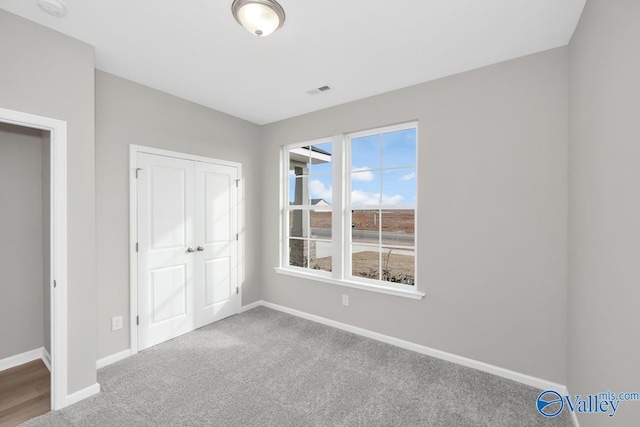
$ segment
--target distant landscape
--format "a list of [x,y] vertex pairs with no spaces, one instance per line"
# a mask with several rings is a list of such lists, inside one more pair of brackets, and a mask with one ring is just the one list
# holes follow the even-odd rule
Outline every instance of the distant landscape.
[[[414,234],[414,210],[407,210],[384,210],[380,213],[379,211],[366,211],[356,210],[352,211],[352,221],[355,225],[354,229],[359,230],[378,231],[380,226],[380,216],[382,216],[382,232],[399,232],[409,234]],[[331,229],[331,212],[315,211],[310,215],[310,224],[312,229],[321,228]]]
[[[352,275],[413,285],[414,281],[415,259],[412,248],[414,244],[414,210],[406,210],[360,211],[356,210],[352,212],[352,239],[355,244],[355,252],[352,256]],[[317,211],[312,211],[309,218],[311,229],[311,239],[329,239],[331,234],[331,212]],[[311,240],[311,253],[310,268],[331,271],[331,257],[324,254],[318,253],[319,258],[312,258],[316,253],[315,242]],[[392,248],[383,248],[382,256],[375,250],[364,245],[358,247],[356,243],[377,244],[380,228],[382,232],[382,245],[396,246]],[[294,216],[290,215],[290,225]]]

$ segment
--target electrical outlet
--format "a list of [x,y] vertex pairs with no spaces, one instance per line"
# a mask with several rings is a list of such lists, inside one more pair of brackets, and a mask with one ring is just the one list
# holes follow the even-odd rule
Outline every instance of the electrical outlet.
[[342,295],[342,302],[343,306],[349,306],[349,296],[347,295]]
[[123,325],[123,318],[122,316],[112,317],[112,331],[115,331],[121,329]]

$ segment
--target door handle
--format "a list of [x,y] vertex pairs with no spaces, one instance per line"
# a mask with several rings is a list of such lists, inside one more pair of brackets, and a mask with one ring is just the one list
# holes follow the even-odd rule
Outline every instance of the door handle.
[[195,252],[195,249],[193,247],[189,246],[187,249],[188,254],[189,253],[191,253]]
[[204,247],[199,245],[198,247],[197,245],[197,251],[201,252],[205,250],[205,248]]

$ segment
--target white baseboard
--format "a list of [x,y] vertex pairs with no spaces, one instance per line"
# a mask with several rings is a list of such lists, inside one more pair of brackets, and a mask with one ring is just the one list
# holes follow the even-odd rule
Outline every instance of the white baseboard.
[[[312,321],[372,339],[439,359],[454,363],[534,387],[543,390],[554,390],[563,395],[569,395],[567,387],[563,385],[472,359],[428,347],[336,321],[265,301],[261,300],[241,307],[238,313],[243,313],[252,309],[262,306]],[[99,383],[75,393],[67,397],[67,406],[100,392]],[[98,369],[127,358],[131,355],[130,349],[99,359],[96,363]],[[580,427],[576,414],[571,411],[571,416],[575,427]]]
[[67,395],[65,407],[66,406],[72,405],[80,401],[97,394],[100,392],[100,385],[97,383],[71,394]]
[[[560,388],[553,389],[563,396],[570,396],[570,394],[567,386],[561,385],[560,384]],[[579,421],[578,420],[576,411],[569,411],[571,415],[572,422],[574,427],[580,427]],[[562,409],[565,410],[569,410],[567,409]]]
[[51,357],[48,351],[43,346],[42,351],[42,356],[41,358],[43,362],[49,371],[50,373],[51,371]]
[[400,339],[343,323],[275,304],[265,301],[260,301],[260,305],[279,311],[349,332],[379,341],[436,358],[485,372],[521,383],[543,390],[555,390],[562,394],[567,392],[567,386],[517,372],[454,354],[435,349]]
[[130,348],[126,350],[122,351],[100,359],[96,361],[96,369],[99,369],[125,359],[131,356]]
[[257,301],[241,307],[239,311],[239,313],[243,313],[259,306],[263,305],[263,301],[259,300],[260,301]]
[[0,360],[0,371],[12,368],[29,362],[43,358],[43,352],[44,348],[41,347],[36,349],[32,350],[16,355],[5,358]]
[[[132,355],[131,349],[128,349],[123,351],[107,356],[96,361],[96,369],[100,369],[107,366],[125,359]],[[240,308],[238,313],[243,313],[254,308],[259,307],[264,302],[260,300],[241,307]]]

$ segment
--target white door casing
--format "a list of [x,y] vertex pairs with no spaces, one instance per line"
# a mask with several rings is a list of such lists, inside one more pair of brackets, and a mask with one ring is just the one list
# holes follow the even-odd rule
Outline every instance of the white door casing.
[[50,222],[51,235],[50,240],[50,294],[51,373],[51,409],[58,410],[64,408],[68,403],[67,384],[68,370],[67,362],[68,358],[67,319],[68,314],[67,305],[67,263],[68,259],[67,222],[67,122],[51,118],[8,109],[0,108],[0,122],[25,127],[44,130],[49,132],[51,149],[50,166],[50,209],[51,213]]
[[194,236],[194,173],[193,162],[175,158],[138,153],[138,239],[139,247],[138,284],[139,348],[144,349],[193,330],[195,326],[194,271],[195,267]]
[[239,220],[242,216],[239,182],[241,168],[239,164],[143,147],[131,146],[132,178],[131,239],[135,251],[131,255],[132,281],[132,322],[131,349],[134,353],[238,312],[240,305],[240,281],[242,274],[239,260],[240,246]]
[[196,327],[200,327],[237,313],[238,302],[238,266],[237,255],[238,251],[237,232],[237,168],[230,166],[196,162],[196,239],[197,243],[196,268]]

